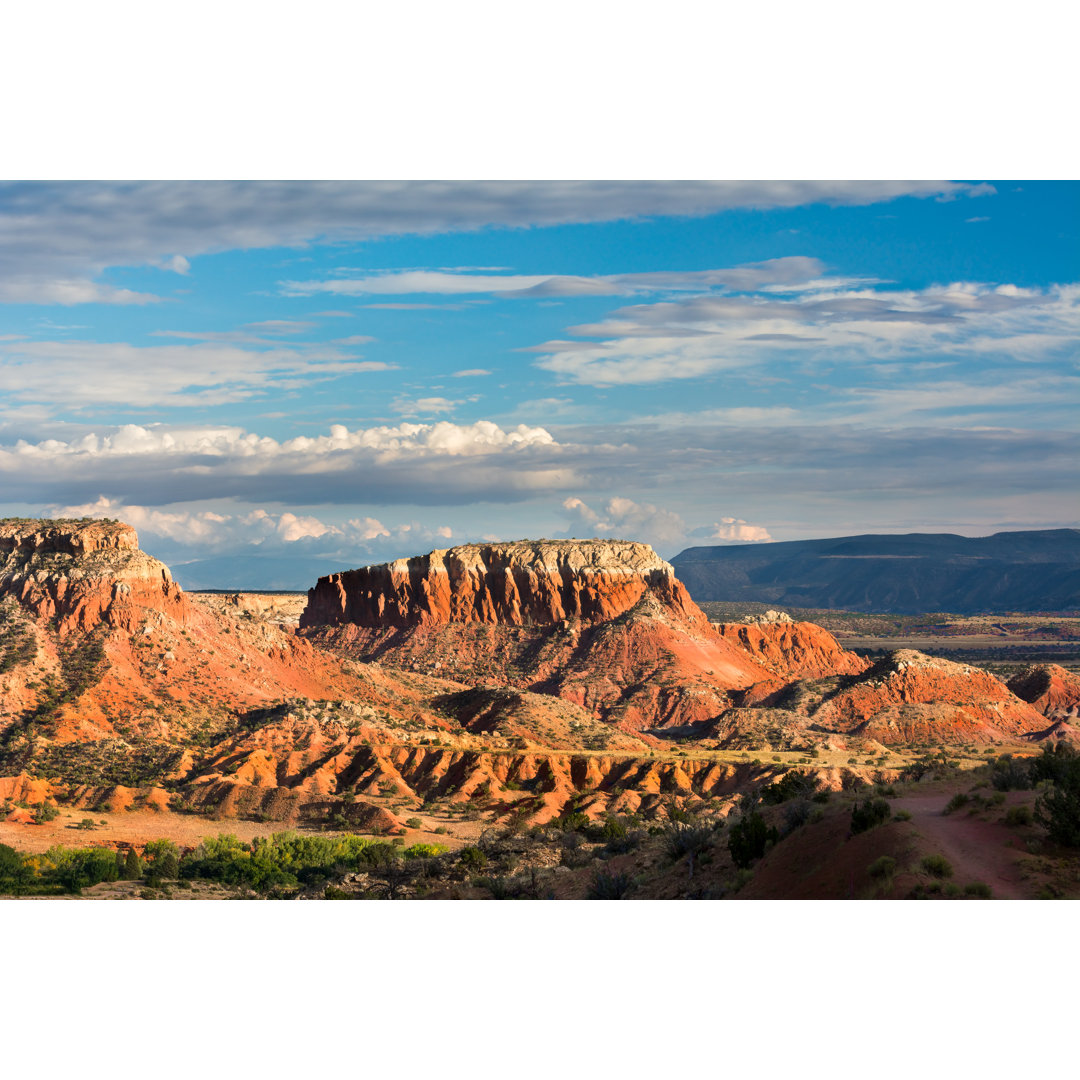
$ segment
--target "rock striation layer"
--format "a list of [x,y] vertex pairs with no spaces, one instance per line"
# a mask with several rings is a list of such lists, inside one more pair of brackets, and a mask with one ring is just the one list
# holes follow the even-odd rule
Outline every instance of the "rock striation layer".
[[9,595],[39,618],[47,619],[63,634],[73,630],[89,630],[100,624],[131,629],[139,623],[147,609],[163,612],[182,623],[190,611],[185,596],[165,565],[139,549],[136,531],[129,525],[118,522],[65,520],[53,521],[18,519],[0,522],[0,596]]
[[350,624],[365,627],[405,627],[467,623],[514,625],[554,625],[570,618],[600,624],[632,608],[648,592],[678,612],[701,615],[672,569],[648,545],[629,542],[588,540],[540,541],[462,546],[322,577],[309,593],[308,605],[300,620],[301,628]]

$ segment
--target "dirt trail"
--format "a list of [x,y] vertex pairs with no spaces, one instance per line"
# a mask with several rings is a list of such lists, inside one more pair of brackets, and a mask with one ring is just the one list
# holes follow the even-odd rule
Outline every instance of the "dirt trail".
[[953,792],[903,798],[896,801],[895,808],[908,811],[912,816],[912,822],[931,845],[947,858],[954,868],[953,880],[961,886],[978,880],[992,886],[995,899],[1031,899],[1024,881],[1020,862],[1027,854],[1023,849],[1013,846],[1017,833],[999,822],[1006,806],[989,811],[990,819],[985,821],[978,815],[969,816],[966,807],[946,816],[943,810]]

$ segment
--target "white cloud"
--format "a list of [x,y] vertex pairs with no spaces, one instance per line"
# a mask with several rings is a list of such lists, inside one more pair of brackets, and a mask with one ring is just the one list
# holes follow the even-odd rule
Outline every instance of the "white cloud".
[[190,263],[188,259],[181,255],[176,255],[162,260],[157,265],[161,268],[185,276],[189,274],[190,270]]
[[452,377],[457,378],[488,376],[493,375],[492,371],[485,369],[475,368],[477,369],[467,369],[458,371],[453,373]]
[[837,290],[782,297],[711,295],[622,308],[602,322],[570,328],[579,339],[549,341],[530,350],[544,354],[536,365],[570,381],[599,387],[697,377],[754,364],[765,356],[808,354],[855,362],[926,354],[997,353],[1013,359],[1039,358],[1057,350],[1069,352],[1080,334],[1080,285],[1057,285],[1043,290],[963,282],[919,290]]
[[168,540],[167,549],[184,557],[229,553],[269,555],[303,547],[305,555],[339,555],[347,562],[359,563],[366,557],[398,557],[404,548],[410,555],[454,537],[449,525],[430,527],[413,522],[388,527],[374,517],[353,518],[335,525],[314,516],[286,511],[276,512],[261,508],[240,508],[230,513],[195,511],[185,508],[166,509],[137,505],[101,496],[89,503],[49,507],[50,515],[64,517],[116,518],[133,526],[140,535],[140,543]]
[[[211,405],[248,399],[272,388],[288,388],[344,375],[392,369],[393,365],[375,361],[358,361],[332,346],[298,345],[290,347],[244,348],[233,342],[204,341],[197,344],[134,346],[123,342],[105,343],[82,341],[24,341],[0,345],[0,391],[13,401],[43,403],[80,410],[92,405],[123,403],[133,406],[172,405]],[[173,337],[185,332],[163,332]]]
[[718,522],[692,530],[688,536],[714,542],[740,544],[747,543],[769,542],[773,539],[766,528],[750,525],[745,520],[725,517]]
[[177,272],[196,254],[304,244],[316,240],[357,240],[391,235],[470,231],[492,226],[524,227],[671,215],[696,216],[730,209],[788,207],[810,204],[863,205],[905,197],[979,196],[994,191],[989,185],[941,181],[853,182],[627,181],[226,182],[12,183],[0,184],[0,302],[49,303],[147,303],[156,298],[94,282],[110,266],[166,265]]
[[457,503],[478,498],[514,499],[582,484],[580,455],[571,447],[560,445],[545,428],[522,425],[503,428],[487,420],[461,425],[446,421],[353,429],[334,424],[325,436],[301,436],[281,442],[235,427],[127,426],[65,438],[21,439],[0,448],[0,481],[8,500],[86,501],[89,488],[135,504],[233,498],[332,504]]
[[402,397],[396,398],[391,407],[393,411],[405,416],[426,416],[452,412],[456,408],[465,402],[461,400],[453,400],[438,396],[430,396],[417,399],[410,399]]
[[825,266],[817,259],[801,256],[791,256],[734,267],[696,271],[666,271],[592,276],[503,274],[499,275],[423,270],[387,272],[365,277],[281,282],[285,295],[300,296],[323,292],[345,295],[434,293],[451,295],[492,294],[519,297],[554,297],[631,295],[635,293],[666,291],[700,291],[718,288],[749,291],[771,288],[783,291],[795,291],[815,288],[873,284],[877,279],[850,278],[828,281],[820,278]]
[[680,515],[648,503],[639,503],[624,497],[609,498],[600,511],[595,510],[578,497],[570,497],[562,503],[572,518],[571,535],[586,534],[647,542],[663,553],[673,554],[685,547],[690,538],[702,538],[713,541],[734,543],[766,542],[772,539],[767,529],[749,524],[742,519],[726,517],[707,526],[690,529]]
[[101,284],[88,279],[70,278],[48,278],[37,276],[11,274],[5,277],[0,270],[0,303],[55,305],[67,306],[92,303],[120,305],[139,305],[159,302],[159,296]]

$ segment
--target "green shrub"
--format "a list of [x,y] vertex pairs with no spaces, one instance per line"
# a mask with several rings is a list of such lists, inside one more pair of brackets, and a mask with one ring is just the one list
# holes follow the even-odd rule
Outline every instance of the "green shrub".
[[979,899],[992,899],[992,888],[988,884],[981,882],[968,883],[964,888],[964,894],[969,897]]
[[812,774],[792,769],[777,781],[762,788],[759,793],[762,802],[768,805],[775,805],[794,799],[809,799],[815,795],[819,786],[819,780]]
[[767,846],[771,843],[775,844],[778,839],[778,833],[775,827],[768,827],[760,813],[752,812],[742,818],[731,827],[728,843],[730,853],[735,864],[740,869],[747,868],[764,854]]
[[1036,798],[1034,820],[1046,829],[1050,840],[1067,847],[1080,847],[1080,753],[1064,743],[1058,743],[1052,748],[1046,747],[1033,765],[1033,774],[1039,781],[1049,781],[1049,786]]
[[442,854],[447,850],[445,846],[437,843],[416,843],[406,848],[403,853],[404,857],[409,858],[429,858]]
[[480,873],[486,868],[488,860],[486,855],[478,847],[470,846],[462,849],[459,853],[459,861],[463,869],[469,873]]
[[414,817],[409,817],[405,822],[406,826],[412,829],[417,830],[422,828],[423,824],[421,819]]
[[957,792],[949,801],[942,812],[947,815],[952,813],[966,805],[971,801],[970,797],[967,793]]
[[1025,790],[1030,789],[1032,785],[1031,768],[1028,762],[1017,759],[1007,754],[999,757],[993,762],[991,770],[991,782],[994,788],[1001,792],[1012,790]]
[[851,825],[851,831],[855,834],[861,833],[880,825],[889,819],[891,812],[891,808],[888,802],[882,798],[873,798],[861,804],[856,803],[852,810]]
[[874,879],[879,881],[891,878],[894,874],[896,869],[896,860],[892,857],[883,855],[874,861],[868,868],[869,875]]
[[909,811],[905,810],[898,810],[893,816],[893,821],[907,821],[911,820],[911,815]]
[[926,873],[937,878],[944,878],[951,877],[953,873],[953,869],[951,865],[945,857],[939,854],[933,854],[923,858],[921,862],[921,866]]
[[1005,823],[1010,826],[1023,826],[1030,825],[1033,820],[1033,813],[1031,807],[1027,805],[1016,805],[1008,808],[1004,818]]
[[694,856],[702,854],[711,848],[715,839],[714,831],[709,826],[694,826],[683,824],[677,824],[666,832],[664,845],[667,856],[673,861],[688,855]]
[[587,899],[594,900],[620,900],[625,899],[635,886],[632,878],[626,873],[606,873],[599,870],[594,876],[587,894]]

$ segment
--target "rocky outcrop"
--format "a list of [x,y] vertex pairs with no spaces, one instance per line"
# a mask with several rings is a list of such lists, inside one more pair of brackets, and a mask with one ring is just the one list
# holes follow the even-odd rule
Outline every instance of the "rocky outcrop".
[[592,540],[552,541],[542,540],[463,546],[323,577],[309,593],[308,605],[300,621],[301,628],[350,624],[365,627],[405,627],[459,623],[479,623],[509,625],[552,625],[571,618],[594,624],[612,619],[633,607],[647,592],[682,614],[703,617],[672,570],[647,544]]
[[742,649],[776,676],[792,678],[814,678],[836,675],[860,674],[871,665],[868,660],[844,649],[828,631],[812,623],[792,621],[789,616],[746,623],[713,624],[721,637]]
[[1076,718],[1080,712],[1080,676],[1056,664],[1031,665],[1009,679],[1007,685],[1011,692],[1044,715],[1053,719]]
[[23,519],[0,522],[0,596],[13,596],[23,608],[53,624],[62,635],[74,630],[89,630],[100,624],[133,630],[144,618],[147,609],[167,613],[172,620],[184,621],[189,611],[187,600],[166,566],[139,549],[137,534],[131,526],[117,522],[83,521],[45,521]]
[[472,545],[322,579],[310,593],[300,632],[359,661],[379,660],[469,683],[558,695],[625,731],[698,723],[731,706],[730,691],[762,681],[771,672],[716,632],[667,565],[648,545],[613,541],[526,541],[496,545]]
[[855,680],[842,681],[837,689],[827,692],[811,712],[817,728],[845,732],[854,732],[887,745],[905,742],[1014,741],[1046,725],[1043,716],[1008,690],[1001,682],[985,670],[925,655],[913,650],[899,650],[880,660]]

